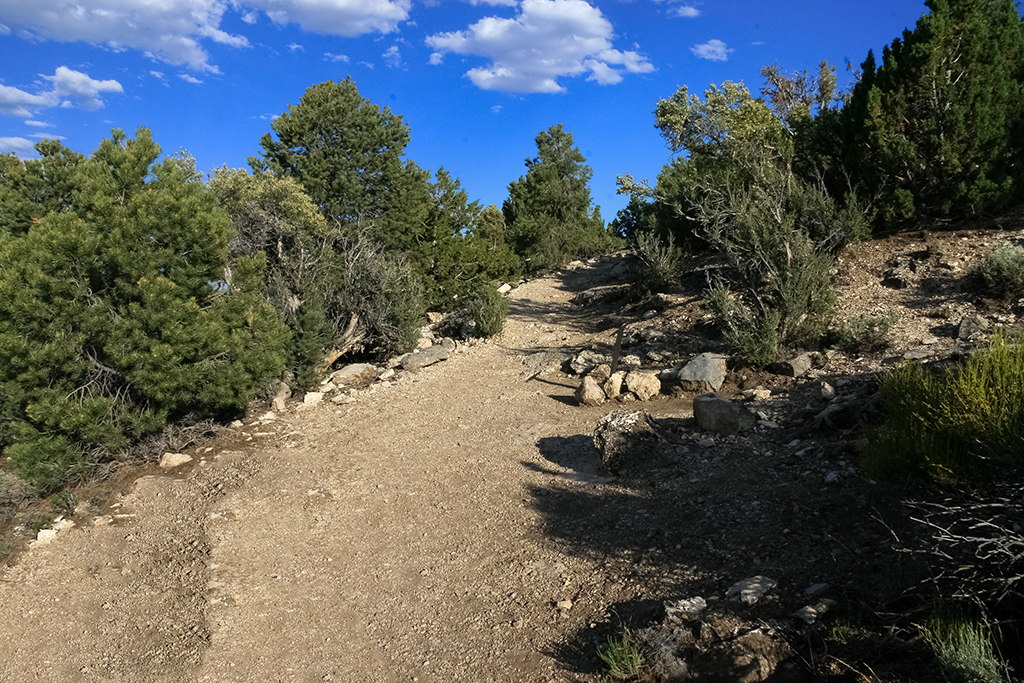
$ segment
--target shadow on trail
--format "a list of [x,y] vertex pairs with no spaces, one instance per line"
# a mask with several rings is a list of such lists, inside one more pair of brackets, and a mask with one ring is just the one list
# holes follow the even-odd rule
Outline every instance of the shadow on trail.
[[[659,618],[664,600],[696,596],[724,598],[726,589],[740,579],[763,574],[780,582],[774,599],[744,610],[746,618],[772,618],[793,613],[805,603],[804,589],[822,580],[835,586],[831,595],[851,604],[870,594],[878,598],[883,590],[868,577],[891,575],[889,540],[880,524],[849,525],[849,519],[870,520],[893,503],[876,497],[882,493],[865,481],[837,487],[811,483],[802,470],[830,454],[825,446],[801,454],[785,445],[761,443],[758,453],[742,441],[722,442],[714,448],[666,444],[652,449],[641,473],[614,478],[601,469],[600,456],[589,435],[539,438],[537,449],[550,465],[524,462],[523,466],[552,476],[546,483],[529,487],[529,503],[540,515],[544,535],[560,553],[584,559],[594,570],[581,591],[594,611],[565,644],[553,646],[549,654],[570,671],[586,675],[596,671],[598,649],[625,627],[640,628]],[[679,420],[661,418],[658,426],[681,425]]]

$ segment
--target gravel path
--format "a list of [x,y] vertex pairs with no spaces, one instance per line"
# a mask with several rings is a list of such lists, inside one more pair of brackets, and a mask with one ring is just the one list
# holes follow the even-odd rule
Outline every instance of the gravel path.
[[[593,339],[563,280],[542,278],[513,292],[513,310],[505,333],[495,341],[465,348],[447,361],[362,393],[352,405],[326,404],[246,431],[254,440],[239,453],[218,447],[186,476],[157,475],[142,478],[108,510],[110,519],[83,517],[47,545],[34,546],[0,576],[0,605],[6,626],[0,642],[0,681],[147,681],[591,681],[593,653],[574,651],[580,633],[607,619],[606,607],[633,594],[626,582],[617,582],[607,557],[575,551],[549,539],[535,499],[551,486],[590,490],[601,483],[587,436],[604,410],[575,408],[570,382],[545,367],[557,362],[556,351]],[[545,459],[537,443],[552,444]]]

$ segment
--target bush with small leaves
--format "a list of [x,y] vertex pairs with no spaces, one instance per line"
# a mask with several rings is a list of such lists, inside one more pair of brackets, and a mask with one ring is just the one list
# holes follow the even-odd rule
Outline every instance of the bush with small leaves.
[[980,280],[988,293],[1009,300],[1014,300],[1024,297],[1024,248],[1017,246],[1002,246],[994,251],[979,265],[971,273]]

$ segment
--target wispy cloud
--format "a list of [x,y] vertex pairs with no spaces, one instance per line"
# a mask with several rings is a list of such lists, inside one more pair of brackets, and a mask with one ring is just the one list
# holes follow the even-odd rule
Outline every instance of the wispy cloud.
[[0,153],[12,153],[19,156],[33,152],[35,143],[33,141],[23,137],[0,137]]
[[54,124],[49,123],[35,120],[24,120],[24,124],[33,127],[46,128],[53,127]]
[[182,80],[188,83],[195,84],[202,84],[203,81],[192,76],[188,74],[179,74],[178,77]]
[[342,62],[343,63],[348,63],[350,60],[348,56],[343,54],[334,54],[327,52],[329,53],[324,53],[325,60],[334,63]]
[[690,48],[694,55],[699,58],[714,61],[727,61],[729,54],[736,50],[727,47],[726,43],[720,40],[712,39],[706,43],[696,45]]
[[500,105],[493,105],[491,108],[491,112],[495,114],[497,114],[501,112],[504,106]]
[[557,93],[565,90],[557,79],[588,74],[587,80],[606,85],[623,81],[622,73],[648,73],[655,69],[639,52],[615,50],[611,41],[614,36],[613,26],[599,10],[584,0],[523,0],[518,15],[512,19],[486,17],[465,30],[428,36],[426,43],[435,51],[429,63],[439,65],[445,52],[484,57],[492,62],[488,66],[473,68],[465,74],[480,89],[528,93]]
[[401,67],[402,63],[401,55],[398,46],[393,45],[382,54],[386,66],[393,69],[397,69]]
[[302,45],[295,43],[291,43],[286,46],[289,51],[293,52],[300,51],[304,51],[304,47]]

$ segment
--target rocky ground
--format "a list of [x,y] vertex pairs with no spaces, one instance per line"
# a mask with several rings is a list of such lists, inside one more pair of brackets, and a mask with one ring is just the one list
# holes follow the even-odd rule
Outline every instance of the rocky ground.
[[[1015,325],[1015,307],[978,298],[966,275],[972,264],[1017,234],[989,227],[930,235],[904,235],[854,246],[846,251],[835,273],[843,320],[894,314],[887,346],[857,354],[834,350],[809,357],[811,367],[796,377],[730,366],[718,391],[754,414],[754,429],[730,435],[701,430],[693,416],[694,392],[671,372],[699,354],[723,350],[699,298],[706,274],[699,263],[677,290],[654,297],[632,297],[622,257],[608,257],[526,283],[511,292],[512,310],[505,332],[487,343],[444,342],[420,354],[447,358],[413,371],[396,364],[357,373],[321,396],[294,397],[270,416],[266,405],[210,440],[189,446],[185,464],[127,470],[81,494],[82,504],[10,560],[0,575],[0,681],[517,681],[599,681],[598,648],[626,626],[643,633],[667,670],[708,680],[911,680],[923,649],[878,612],[897,609],[900,592],[913,581],[904,498],[912,493],[907,483],[876,482],[862,470],[854,440],[859,420],[869,418],[875,375],[911,353],[927,361],[941,360],[983,339],[998,325]],[[620,328],[621,366],[663,377],[661,393],[642,403],[630,392],[594,406],[579,406],[575,393],[594,358],[613,358]],[[609,412],[647,410],[651,427],[649,455],[610,473],[594,443],[595,427]],[[14,533],[31,535],[23,510]],[[762,590],[743,592],[741,581],[754,578]]]

